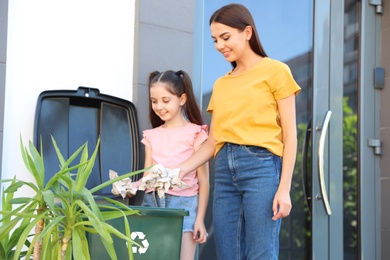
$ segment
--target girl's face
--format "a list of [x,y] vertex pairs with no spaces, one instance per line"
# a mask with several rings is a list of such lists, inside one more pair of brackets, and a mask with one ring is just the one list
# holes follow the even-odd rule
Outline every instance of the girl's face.
[[210,24],[211,35],[216,49],[223,54],[223,55],[228,62],[236,61],[244,57],[245,52],[250,48],[249,41],[252,34],[252,30],[251,26],[247,26],[242,32],[238,29],[225,25],[221,23],[214,22]]
[[167,83],[160,82],[156,82],[151,86],[150,91],[150,97],[153,111],[165,122],[179,120],[183,116],[181,110],[186,101],[186,96],[187,95],[183,94],[179,97],[173,94],[168,90],[169,86]]

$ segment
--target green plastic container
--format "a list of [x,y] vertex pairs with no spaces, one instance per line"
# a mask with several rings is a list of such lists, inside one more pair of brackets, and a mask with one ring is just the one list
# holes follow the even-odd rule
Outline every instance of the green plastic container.
[[[128,206],[135,210],[139,210],[140,215],[132,215],[128,216],[132,240],[145,247],[143,248],[132,246],[133,255],[135,260],[152,260],[156,259],[163,260],[171,260],[180,259],[180,255],[182,234],[183,218],[189,215],[188,211],[181,209],[156,208],[135,206]],[[103,244],[99,235],[95,234],[89,234],[88,237],[91,259],[96,260],[106,260],[110,258]],[[113,235],[115,251],[119,260],[128,259],[127,242]],[[123,219],[119,218],[107,222],[120,231],[124,233]]]

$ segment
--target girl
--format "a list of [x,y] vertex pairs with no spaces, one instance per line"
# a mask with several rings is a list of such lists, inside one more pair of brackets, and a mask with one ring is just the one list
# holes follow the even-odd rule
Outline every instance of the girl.
[[287,65],[281,62],[267,57],[258,37],[254,21],[248,9],[241,4],[229,4],[214,12],[210,19],[210,28],[215,47],[232,66],[231,70],[215,82],[208,110],[212,114],[209,138],[188,161],[176,166],[181,169],[180,178],[186,178],[187,173],[215,156],[215,179],[213,213],[213,221],[217,255],[219,259],[267,259],[265,260],[278,259],[279,247],[279,235],[281,219],[289,215],[291,209],[290,190],[292,175],[296,157],[297,141],[295,106],[295,97],[301,89],[293,78]]
[[[153,129],[145,130],[141,141],[145,146],[145,168],[155,164],[159,164],[169,168],[181,163],[190,157],[207,138],[207,126],[202,124],[202,118],[200,110],[196,102],[193,92],[191,80],[187,73],[181,70],[176,72],[172,71],[160,72],[156,71],[151,73],[149,78],[150,112],[150,121]],[[166,192],[165,198],[159,198],[155,191],[147,190],[144,197],[143,206],[174,208],[183,208],[189,211],[189,216],[184,216],[181,255],[181,260],[193,260],[195,255],[196,243],[205,243],[207,235],[204,220],[208,202],[209,190],[209,180],[208,163],[203,164],[188,172],[182,181],[187,185],[183,188],[173,188]],[[144,176],[148,175],[147,171]]]

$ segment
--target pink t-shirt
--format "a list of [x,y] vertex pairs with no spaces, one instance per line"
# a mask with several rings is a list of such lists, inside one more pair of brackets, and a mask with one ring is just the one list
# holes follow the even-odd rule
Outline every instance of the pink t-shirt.
[[[189,158],[204,141],[208,138],[207,129],[207,125],[198,125],[191,123],[189,123],[183,127],[171,128],[163,128],[162,126],[143,131],[143,139],[140,141],[147,147],[151,148],[153,161],[157,164],[160,164],[166,168],[173,168]],[[179,196],[195,196],[198,192],[198,179],[195,170],[185,175],[182,181],[185,182],[187,186],[183,188],[175,188],[171,189],[166,193]]]

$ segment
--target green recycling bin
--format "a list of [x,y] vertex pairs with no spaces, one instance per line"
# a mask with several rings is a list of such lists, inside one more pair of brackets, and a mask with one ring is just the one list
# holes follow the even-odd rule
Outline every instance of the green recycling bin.
[[[133,255],[135,260],[151,260],[155,259],[164,260],[171,260],[180,259],[180,255],[182,234],[183,218],[189,215],[188,211],[181,209],[158,208],[135,206],[130,206],[131,209],[138,210],[140,215],[132,215],[128,216],[132,240],[143,246],[143,249],[131,244]],[[110,258],[103,244],[99,235],[89,233],[88,238],[91,259],[96,260],[106,260]],[[114,245],[117,256],[120,260],[128,259],[127,245],[126,241],[112,235],[114,241]],[[108,221],[108,223],[123,233],[124,229],[123,219],[120,218]]]

